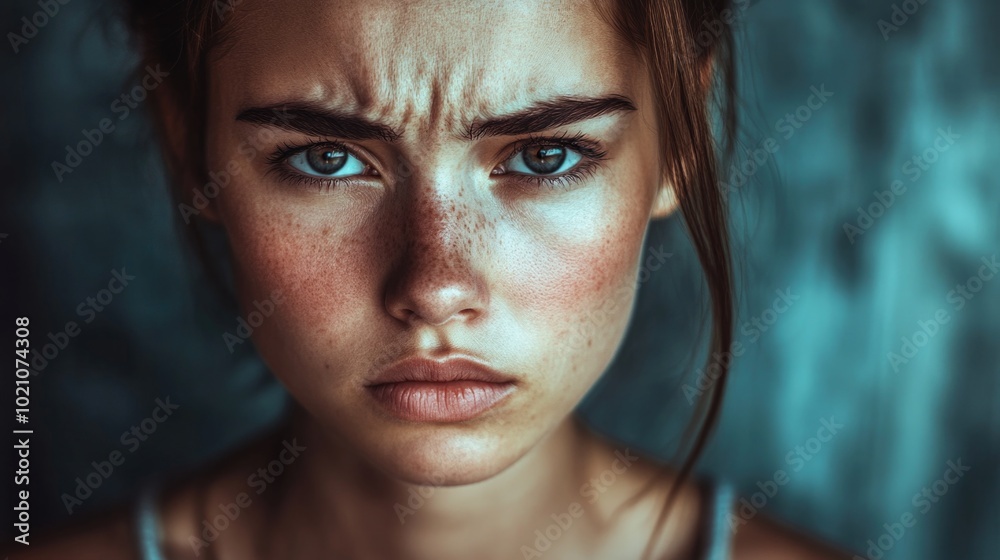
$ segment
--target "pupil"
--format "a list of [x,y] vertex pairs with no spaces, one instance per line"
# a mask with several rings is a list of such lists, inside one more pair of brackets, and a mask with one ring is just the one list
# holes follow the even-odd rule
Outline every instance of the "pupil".
[[331,174],[341,169],[345,164],[347,160],[347,152],[335,148],[325,147],[313,148],[307,152],[307,160],[312,169],[321,174]]
[[544,174],[549,174],[554,172],[560,168],[566,159],[566,151],[564,147],[560,146],[543,146],[533,150],[526,152],[524,156],[524,161],[528,168],[537,173]]

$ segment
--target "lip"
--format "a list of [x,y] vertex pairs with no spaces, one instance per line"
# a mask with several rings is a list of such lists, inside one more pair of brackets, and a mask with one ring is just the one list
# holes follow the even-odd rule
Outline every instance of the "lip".
[[365,387],[369,393],[386,411],[400,419],[417,422],[434,422],[449,423],[470,420],[496,406],[516,389],[516,383],[513,377],[505,375],[477,362],[462,358],[453,358],[440,361],[418,358],[398,362],[382,372]]

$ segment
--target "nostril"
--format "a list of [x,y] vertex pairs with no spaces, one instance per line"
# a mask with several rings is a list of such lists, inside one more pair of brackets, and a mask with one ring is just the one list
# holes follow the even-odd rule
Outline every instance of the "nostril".
[[470,321],[482,313],[483,297],[478,289],[464,289],[459,286],[440,286],[436,287],[424,286],[417,288],[411,286],[408,290],[404,285],[386,295],[386,309],[390,315],[407,324],[421,323],[438,326],[454,321]]
[[393,268],[385,286],[385,308],[390,315],[405,323],[411,324],[417,321],[432,325],[441,325],[453,321],[468,321],[484,311],[489,301],[488,288],[480,268],[481,259],[471,250],[459,250],[453,246],[456,240],[452,239],[450,243],[428,243],[421,237],[421,243],[411,240],[412,245]]

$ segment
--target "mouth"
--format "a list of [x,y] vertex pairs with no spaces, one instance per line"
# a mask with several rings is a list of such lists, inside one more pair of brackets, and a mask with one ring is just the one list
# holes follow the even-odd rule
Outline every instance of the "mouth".
[[509,395],[516,390],[516,383],[514,379],[473,361],[461,358],[443,360],[411,359],[399,362],[383,372],[366,386],[368,393],[391,415],[405,421],[450,423],[470,420],[497,406]]

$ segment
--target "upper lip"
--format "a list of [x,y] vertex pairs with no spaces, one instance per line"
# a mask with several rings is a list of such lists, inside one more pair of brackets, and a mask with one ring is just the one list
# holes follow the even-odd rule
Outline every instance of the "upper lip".
[[396,362],[384,370],[371,381],[368,385],[378,385],[405,382],[432,382],[479,381],[493,383],[506,383],[514,381],[513,377],[501,373],[482,364],[466,358],[457,357],[438,360],[417,357],[404,359]]

